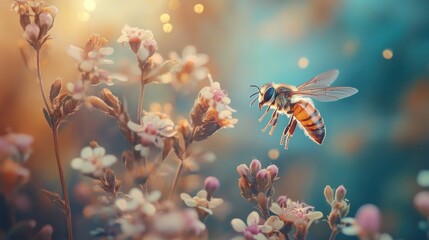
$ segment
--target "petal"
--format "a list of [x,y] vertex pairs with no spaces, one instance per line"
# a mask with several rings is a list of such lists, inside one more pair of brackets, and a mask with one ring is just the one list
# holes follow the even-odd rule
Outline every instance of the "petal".
[[109,55],[113,54],[114,51],[112,47],[107,47],[103,48],[100,48],[99,53],[103,55]]
[[144,198],[143,194],[141,190],[137,188],[134,188],[130,190],[129,194],[133,200],[142,201],[144,200]]
[[211,215],[213,214],[213,211],[211,209],[203,207],[204,206],[198,206],[198,208],[206,212]]
[[151,216],[151,215],[155,214],[156,210],[156,208],[151,204],[147,203],[143,205],[142,210],[144,213]]
[[118,43],[122,43],[121,44],[129,41],[129,37],[128,39],[127,35],[121,35],[117,40]]
[[197,59],[196,60],[196,64],[199,66],[205,65],[209,60],[209,58],[207,54],[196,54]]
[[107,155],[101,158],[101,162],[104,167],[108,167],[114,164],[115,162],[116,164],[117,158],[113,155]]
[[315,211],[317,212],[312,212],[307,214],[306,216],[311,220],[317,220],[323,218],[323,213],[319,211]]
[[195,195],[199,198],[207,199],[207,196],[208,194],[206,190],[201,190]]
[[105,150],[103,147],[97,147],[93,149],[93,153],[95,156],[99,156],[100,157],[104,156],[106,151]]
[[350,225],[352,226],[345,227],[344,226],[341,230],[344,235],[352,236],[356,236],[358,234],[359,230],[359,228],[355,225]]
[[81,151],[81,158],[86,159],[92,157],[94,155],[93,150],[92,148],[88,146],[88,147],[83,148]]
[[248,215],[247,220],[247,225],[249,226],[253,225],[257,225],[259,222],[259,214],[255,211],[254,211]]
[[71,162],[71,167],[74,169],[79,169],[81,168],[84,161],[83,159],[79,158],[74,158]]
[[209,203],[209,208],[211,208],[212,209],[217,207],[221,205],[222,203],[223,205],[223,199],[219,198],[212,198]]
[[131,121],[130,120],[127,124],[128,128],[133,131],[136,132],[141,132],[142,130],[142,126],[139,125]]
[[76,60],[80,62],[82,59],[83,49],[80,48],[73,45],[70,45],[67,50],[67,52],[69,55],[70,56]]
[[185,47],[182,52],[182,57],[184,57],[184,58],[189,55],[192,55],[196,54],[196,47],[192,45],[189,45]]
[[236,232],[244,232],[246,228],[246,227],[245,223],[240,219],[236,218],[231,221],[231,224],[233,228]]
[[208,73],[209,72],[207,68],[203,67],[198,67],[200,68],[195,69],[193,73],[195,78],[199,81],[200,80],[202,80],[206,78]]
[[91,162],[85,161],[82,164],[80,171],[85,174],[94,173],[96,170],[95,164],[94,166]]
[[273,231],[273,227],[268,225],[262,225],[261,227],[260,225],[260,230],[264,233],[269,233]]
[[180,196],[180,198],[184,201],[189,199],[193,199],[192,198],[189,194],[185,193],[181,193]]
[[150,202],[154,202],[158,201],[161,197],[161,192],[159,191],[153,191],[148,195],[147,195],[146,199]]
[[254,239],[257,240],[267,240],[267,238],[262,233],[258,233],[258,234],[253,236]]
[[137,56],[139,60],[144,61],[149,57],[149,52],[148,50],[144,48],[140,48],[137,53]]
[[279,215],[280,215],[284,212],[282,208],[276,203],[272,203],[271,208],[270,206],[270,211],[271,211],[276,214]]
[[197,201],[196,203],[195,199],[191,198],[193,199],[188,199],[184,200],[185,205],[189,207],[196,207],[197,205]]

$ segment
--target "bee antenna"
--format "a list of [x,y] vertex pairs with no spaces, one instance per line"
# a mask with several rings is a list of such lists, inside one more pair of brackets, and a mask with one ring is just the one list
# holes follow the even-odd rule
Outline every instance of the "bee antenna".
[[251,98],[256,95],[260,93],[258,92],[256,92],[252,94],[248,97]]
[[261,93],[260,88],[256,85],[252,85],[254,84],[248,86],[251,87],[256,87],[257,88],[259,93]]
[[250,104],[251,107],[255,102],[255,101],[259,99],[257,96],[255,99],[254,98]]

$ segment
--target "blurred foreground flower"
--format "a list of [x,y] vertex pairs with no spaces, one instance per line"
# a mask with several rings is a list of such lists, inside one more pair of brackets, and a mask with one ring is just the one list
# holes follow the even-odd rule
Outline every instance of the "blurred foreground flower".
[[10,159],[0,160],[0,193],[6,197],[11,198],[18,188],[28,182],[30,175],[30,171],[22,166],[18,163]]
[[367,204],[360,207],[357,212],[355,218],[343,218],[341,221],[343,226],[341,229],[343,234],[351,236],[358,236],[362,240],[366,239],[370,239],[391,240],[392,238],[387,234],[380,234],[381,218],[381,213],[379,209],[374,205],[370,204]]
[[75,158],[71,161],[71,165],[73,169],[80,170],[84,174],[89,175],[94,177],[98,177],[102,176],[103,170],[104,169],[114,164],[117,160],[114,155],[105,155],[106,151],[103,147],[95,146],[97,147],[87,146],[81,150],[80,158]]
[[31,145],[33,142],[33,137],[29,135],[25,134],[9,133],[3,136],[0,136],[0,159],[5,158],[11,158],[18,162],[24,163],[29,157],[32,151]]

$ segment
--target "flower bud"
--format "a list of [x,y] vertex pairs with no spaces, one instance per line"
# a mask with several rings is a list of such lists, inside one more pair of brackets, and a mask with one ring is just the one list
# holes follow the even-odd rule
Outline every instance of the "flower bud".
[[38,40],[39,35],[40,31],[40,29],[37,25],[33,23],[34,24],[28,24],[25,29],[24,33],[24,37],[25,37],[27,41],[34,43],[36,43]]
[[277,166],[275,165],[271,165],[266,168],[269,173],[270,173],[272,181],[273,180],[278,176],[278,171],[279,171]]
[[141,41],[140,37],[136,34],[133,34],[129,36],[129,43],[130,47],[135,54],[137,54],[139,50],[141,45]]
[[285,195],[281,195],[283,196],[279,196],[277,199],[277,202],[280,207],[285,208],[287,204],[287,197]]
[[252,175],[256,175],[259,171],[260,169],[261,171],[261,164],[259,160],[255,159],[253,160],[252,161],[250,165],[250,170]]
[[333,190],[328,184],[324,189],[324,195],[326,200],[328,204],[331,204],[333,200]]
[[113,94],[109,89],[105,88],[103,88],[101,92],[101,97],[107,105],[115,109],[119,107],[120,103],[118,98],[114,95]]
[[146,48],[147,49],[149,53],[149,57],[150,57],[156,52],[157,48],[158,48],[157,43],[155,39],[150,39],[152,40],[148,40],[144,42],[144,48]]
[[346,193],[346,190],[344,186],[342,185],[340,185],[336,190],[335,195],[336,201],[339,202],[343,201],[345,197]]
[[356,221],[357,223],[360,227],[363,232],[363,234],[372,235],[378,233],[380,227],[381,221],[381,214],[379,209],[374,205],[370,204],[366,204],[366,205],[361,206],[358,210],[356,214]]
[[271,177],[269,173],[266,169],[261,169],[256,175],[256,181],[258,185],[262,188],[266,187],[270,182],[271,181]]
[[204,187],[207,192],[211,195],[212,194],[219,188],[220,184],[219,180],[216,177],[210,176],[206,178],[204,182]]
[[52,26],[53,22],[53,18],[51,14],[47,12],[42,12],[39,16],[39,26],[42,28],[46,29],[50,29]]
[[57,7],[52,5],[47,7],[44,10],[49,13],[52,17],[52,18],[56,18],[57,15],[59,11]]
[[414,204],[416,208],[423,216],[428,217],[429,217],[429,192],[425,191],[421,191],[423,192],[419,192],[414,198]]
[[250,175],[250,171],[248,167],[244,164],[240,164],[237,168],[237,171],[240,176],[246,178]]

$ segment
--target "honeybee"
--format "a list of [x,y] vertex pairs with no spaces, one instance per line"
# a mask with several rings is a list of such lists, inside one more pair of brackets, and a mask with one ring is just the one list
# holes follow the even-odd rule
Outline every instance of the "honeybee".
[[249,103],[251,106],[258,100],[259,111],[264,106],[268,106],[263,114],[259,119],[260,123],[264,119],[270,109],[274,109],[271,118],[267,124],[262,130],[264,132],[271,126],[269,134],[272,135],[277,124],[279,115],[284,114],[291,119],[284,130],[280,141],[280,145],[285,145],[285,149],[288,149],[289,141],[293,135],[297,125],[301,127],[306,135],[317,144],[322,144],[326,133],[326,127],[320,113],[315,107],[311,99],[315,99],[324,102],[336,101],[354,95],[359,91],[355,88],[349,87],[329,87],[337,78],[339,74],[338,70],[334,69],[323,73],[313,78],[297,87],[291,85],[280,83],[282,84],[269,83],[259,87],[255,85],[250,85],[250,87],[256,87],[258,91],[250,95],[249,99],[257,95],[259,95]]

